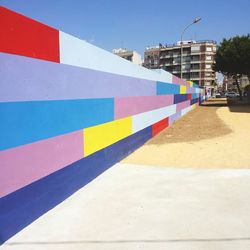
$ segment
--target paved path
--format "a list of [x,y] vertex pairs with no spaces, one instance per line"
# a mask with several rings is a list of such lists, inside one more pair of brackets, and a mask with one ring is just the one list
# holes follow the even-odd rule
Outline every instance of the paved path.
[[[195,168],[188,168],[189,160],[184,165],[185,169],[178,166],[179,158],[184,160],[185,154],[180,154],[177,150],[175,165],[171,165],[171,160],[163,165],[168,167],[132,163],[121,163],[117,164],[65,201],[26,228],[0,247],[1,250],[70,250],[76,249],[105,250],[150,249],[197,250],[206,249],[221,250],[250,249],[250,169],[218,168],[207,168],[205,160],[200,160]],[[229,125],[223,120],[221,129],[225,126],[228,130],[221,136],[213,136],[214,145],[224,138],[228,144],[228,148],[222,148],[227,156],[227,151],[233,149],[230,145],[230,139],[234,135],[239,137],[241,124],[249,118],[249,112],[229,112],[228,107],[219,107],[216,112],[225,108],[227,115],[234,115],[234,119],[240,119],[241,123],[236,123]],[[190,141],[186,135],[186,141],[171,142],[171,147],[181,144],[181,153],[185,152],[191,146],[202,141],[210,144],[210,139],[204,138],[200,141],[198,135],[196,135],[197,140]],[[175,124],[176,126],[192,116],[194,116],[201,111],[197,109]],[[246,158],[242,156],[238,159],[246,167],[249,159],[248,154]],[[203,157],[214,157],[212,166],[216,166],[216,151],[206,151],[215,154]],[[229,163],[228,158],[223,158],[227,166],[234,167],[234,162]],[[162,150],[167,144],[165,142],[158,145],[158,149]],[[152,139],[162,141],[162,136],[166,135],[166,130],[158,138]],[[138,150],[131,156],[138,160]],[[144,150],[144,148],[153,145],[152,141],[139,150]],[[249,153],[249,147],[239,150]],[[246,134],[245,139],[247,147],[248,139]],[[191,162],[196,162],[189,156]],[[219,155],[223,153],[217,150]],[[245,123],[242,128],[245,130]],[[218,118],[223,119],[223,115]],[[204,153],[201,148],[200,153]]]
[[163,168],[123,164],[117,164],[84,188],[11,239],[2,249],[29,250],[56,249],[60,250],[77,249],[156,249],[242,249],[250,249],[250,170],[203,170]]

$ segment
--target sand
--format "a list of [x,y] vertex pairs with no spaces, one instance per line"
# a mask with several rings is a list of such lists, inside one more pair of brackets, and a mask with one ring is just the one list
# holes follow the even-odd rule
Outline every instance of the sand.
[[124,163],[148,165],[168,167],[195,168],[250,168],[250,106],[236,106],[228,107],[225,99],[211,99],[202,106],[195,109],[153,138],[144,145],[122,161]]

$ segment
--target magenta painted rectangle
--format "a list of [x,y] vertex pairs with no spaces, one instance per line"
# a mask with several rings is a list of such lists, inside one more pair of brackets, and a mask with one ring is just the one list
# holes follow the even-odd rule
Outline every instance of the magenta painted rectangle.
[[176,112],[178,112],[185,108],[190,106],[190,100],[186,101],[185,101],[177,104],[176,108]]
[[189,83],[182,79],[177,77],[178,76],[173,75],[172,82],[173,84],[177,84],[187,86],[189,87],[191,85]]
[[71,133],[58,136],[44,140],[11,149],[2,151],[0,153],[0,198],[35,181],[52,173],[82,158],[83,158],[83,131],[79,130]]
[[114,102],[115,104],[115,119],[117,119],[133,115],[144,112],[167,106],[173,104],[174,95],[162,95],[160,96],[152,96],[132,97],[117,97]]

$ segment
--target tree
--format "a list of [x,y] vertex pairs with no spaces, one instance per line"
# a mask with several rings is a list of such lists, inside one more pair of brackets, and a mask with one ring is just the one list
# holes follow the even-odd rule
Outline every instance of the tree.
[[242,100],[242,92],[239,85],[239,79],[244,75],[248,76],[249,81],[250,79],[250,34],[246,35],[233,37],[229,39],[224,39],[218,47],[215,57],[215,61],[214,70],[223,74],[229,77],[233,77],[241,98]]

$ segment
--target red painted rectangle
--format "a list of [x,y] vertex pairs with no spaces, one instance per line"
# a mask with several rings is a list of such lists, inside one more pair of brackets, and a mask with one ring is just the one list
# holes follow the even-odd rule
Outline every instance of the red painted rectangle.
[[56,62],[60,62],[59,41],[59,31],[55,29],[31,19],[22,15],[0,6],[0,47],[0,52],[3,52],[41,59]]
[[168,117],[152,125],[152,136],[154,136],[159,133],[164,129],[168,127],[169,123],[169,119]]
[[188,94],[188,100],[191,100],[192,98],[192,94]]

